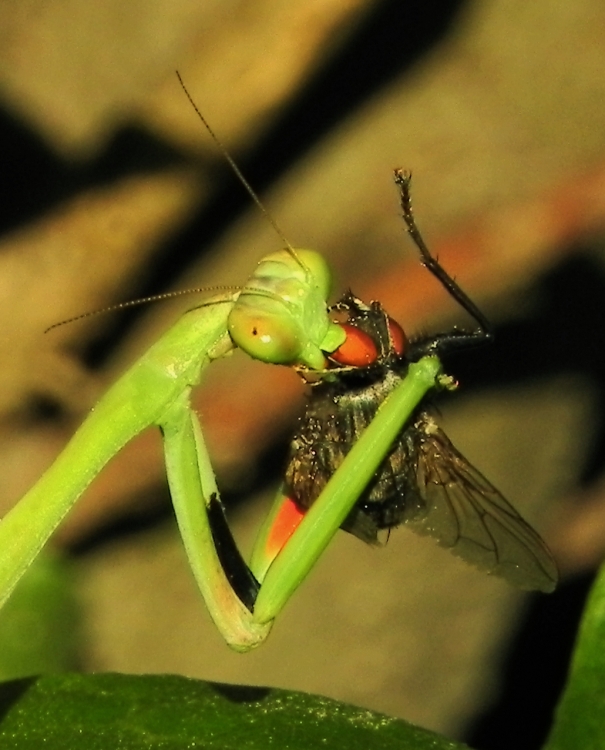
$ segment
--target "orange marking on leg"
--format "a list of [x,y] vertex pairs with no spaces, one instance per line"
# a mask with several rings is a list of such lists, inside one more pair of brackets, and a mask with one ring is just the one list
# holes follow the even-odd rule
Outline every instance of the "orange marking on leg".
[[290,498],[285,499],[277,515],[267,538],[266,552],[272,559],[278,554],[301,522],[305,512]]

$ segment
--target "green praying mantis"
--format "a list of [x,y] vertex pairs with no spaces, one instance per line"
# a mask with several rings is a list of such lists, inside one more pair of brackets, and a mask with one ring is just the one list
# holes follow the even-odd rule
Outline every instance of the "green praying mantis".
[[[491,339],[491,330],[485,317],[430,254],[414,222],[409,195],[410,175],[397,169],[395,174],[407,229],[419,249],[422,262],[480,326],[477,331],[456,330],[416,342],[407,342],[403,333],[376,302],[368,306],[348,294],[335,306],[328,306],[332,274],[319,252],[289,246],[263,257],[247,283],[236,293],[207,300],[184,314],[102,397],[51,467],[0,523],[0,606],[5,601],[65,515],[103,467],[129,441],[149,425],[158,425],[162,434],[167,475],[176,517],[192,571],[214,622],[230,647],[245,653],[265,640],[274,620],[341,526],[367,541],[374,541],[379,530],[403,523],[420,533],[431,535],[465,560],[522,588],[552,591],[558,578],[555,564],[542,540],[488,482],[453,447],[421,405],[429,392],[456,387],[442,369],[441,355]],[[208,366],[237,347],[262,362],[295,368],[311,386],[307,418],[293,442],[286,480],[259,532],[249,565],[242,560],[229,531],[198,416],[191,406],[191,393]],[[352,406],[344,401],[360,398],[365,404],[371,391],[373,404],[355,435],[323,435]],[[318,416],[313,403],[329,403],[327,422]]]

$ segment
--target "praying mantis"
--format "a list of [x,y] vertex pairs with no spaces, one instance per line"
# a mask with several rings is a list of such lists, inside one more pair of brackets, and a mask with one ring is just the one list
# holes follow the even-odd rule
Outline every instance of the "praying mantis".
[[[426,267],[479,325],[476,331],[457,330],[417,342],[407,342],[404,334],[376,302],[368,306],[349,294],[333,307],[328,306],[331,283],[330,267],[318,252],[289,246],[265,256],[240,291],[210,299],[185,313],[101,398],[55,462],[0,523],[0,605],[4,603],[59,523],[102,468],[124,445],[149,425],[158,425],[162,435],[167,476],[176,517],[192,571],[211,616],[229,646],[243,653],[264,642],[278,614],[314,565],[341,526],[367,541],[374,541],[377,531],[403,523],[418,532],[432,535],[465,560],[522,588],[552,591],[557,581],[556,565],[541,539],[503,498],[456,450],[421,406],[428,392],[455,388],[453,380],[442,372],[441,355],[488,341],[492,332],[484,316],[428,251],[414,221],[409,195],[410,175],[396,169],[404,221]],[[380,390],[360,432],[343,439],[338,455],[315,465],[314,458],[339,444],[338,436],[327,448],[321,431],[301,428],[293,440],[286,481],[259,532],[249,565],[242,560],[228,528],[199,419],[191,405],[191,392],[212,362],[228,354],[236,347],[264,363],[294,367],[311,386],[307,424],[318,426],[313,405],[326,389],[328,402],[335,405],[357,389]],[[373,488],[383,483],[386,461],[389,473],[398,470],[391,460],[396,451],[404,482],[399,490],[376,495]],[[439,459],[447,453],[451,472]],[[439,469],[432,473],[430,461],[436,459]],[[254,199],[258,200],[227,155]],[[336,409],[327,420],[340,418]]]

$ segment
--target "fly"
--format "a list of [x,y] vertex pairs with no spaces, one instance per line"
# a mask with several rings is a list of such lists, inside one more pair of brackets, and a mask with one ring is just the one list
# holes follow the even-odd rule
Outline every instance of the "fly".
[[[457,450],[439,426],[429,405],[423,401],[400,433],[341,527],[369,544],[377,543],[379,531],[404,525],[419,534],[433,536],[440,545],[481,570],[501,577],[518,588],[551,592],[559,579],[556,564],[543,540],[475,467]],[[349,292],[332,309],[346,333],[346,342],[329,357],[326,371],[311,386],[306,409],[291,444],[285,480],[287,494],[304,510],[312,505],[389,394],[405,378],[410,364],[431,353],[439,357],[493,341],[493,330],[487,318],[430,253],[416,225],[410,199],[411,174],[400,170],[394,171],[406,228],[420,252],[421,262],[478,325],[474,330],[458,329],[408,341],[400,325],[390,318],[379,302],[364,303]]]

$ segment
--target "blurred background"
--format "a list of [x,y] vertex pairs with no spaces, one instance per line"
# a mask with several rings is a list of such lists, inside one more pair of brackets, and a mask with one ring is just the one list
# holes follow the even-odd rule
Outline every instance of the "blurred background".
[[[159,433],[151,429],[126,448],[94,483],[52,541],[57,560],[31,584],[32,598],[18,596],[0,616],[0,632],[58,656],[53,663],[0,664],[5,678],[30,669],[71,668],[136,672],[175,672],[208,679],[278,686],[315,692],[392,714],[465,740],[481,750],[539,747],[560,691],[586,591],[605,546],[605,391],[605,264],[605,7],[596,0],[428,0],[205,0],[97,0],[25,0],[0,4],[0,130],[2,140],[0,226],[0,504],[3,513],[36,481],[108,385],[194,302],[188,299],[83,320],[42,334],[53,322],[140,296],[188,287],[243,283],[262,255],[280,247],[280,240],[254,206],[203,129],[175,77],[177,67],[193,97],[293,245],[320,249],[335,269],[336,293],[350,286],[364,300],[378,299],[410,332],[441,330],[466,319],[420,265],[402,226],[392,168],[413,169],[415,214],[430,248],[497,325],[497,345],[446,363],[462,387],[440,405],[444,427],[457,446],[547,539],[561,567],[562,583],[553,596],[522,594],[471,569],[431,543],[400,528],[378,551],[340,533],[259,650],[243,657],[229,651],[210,622],[185,561],[165,484]],[[211,367],[196,400],[237,537],[247,549],[283,471],[288,439],[304,401],[296,374],[237,356]]]

